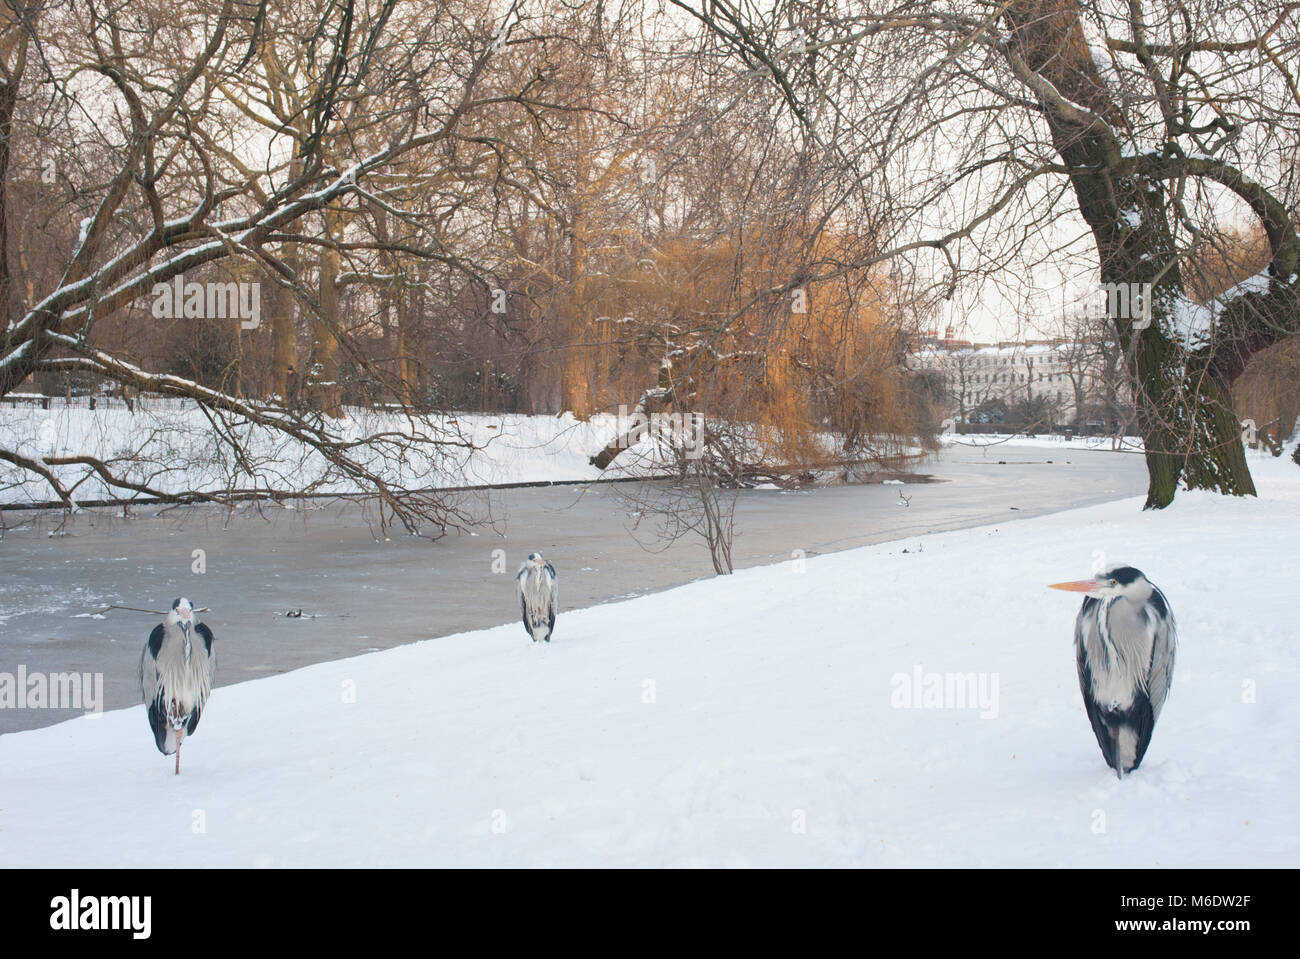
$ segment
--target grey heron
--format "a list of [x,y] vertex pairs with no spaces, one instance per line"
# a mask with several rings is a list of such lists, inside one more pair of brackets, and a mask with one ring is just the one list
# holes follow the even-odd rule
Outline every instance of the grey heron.
[[159,751],[165,755],[176,754],[175,773],[179,774],[181,744],[184,737],[194,733],[213,684],[215,673],[215,656],[212,647],[214,637],[210,627],[196,620],[191,601],[183,597],[175,600],[164,621],[154,628],[141,654],[139,673],[141,692]]
[[520,567],[516,577],[518,596],[520,600],[523,624],[534,642],[541,641],[550,642],[558,610],[558,589],[555,570],[551,563],[545,560],[540,552],[532,552]]
[[1051,584],[1051,588],[1086,593],[1074,627],[1078,675],[1086,711],[1105,760],[1120,778],[1140,766],[1171,684],[1177,640],[1174,615],[1162,592],[1134,567],[1121,565],[1087,580]]

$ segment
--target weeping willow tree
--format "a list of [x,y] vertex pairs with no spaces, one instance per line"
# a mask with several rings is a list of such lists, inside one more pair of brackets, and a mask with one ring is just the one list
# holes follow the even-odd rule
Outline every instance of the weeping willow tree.
[[[790,279],[809,274],[808,263],[784,258],[785,242],[751,236],[742,242],[724,241],[703,249],[681,242],[664,246],[635,290],[620,305],[631,311],[610,321],[604,343],[608,358],[604,395],[624,398],[632,421],[590,459],[599,469],[609,467],[655,417],[701,418],[712,477],[731,486],[817,473],[866,460],[894,466],[924,427],[911,405],[900,358],[905,344],[897,301],[901,288],[882,273],[859,270],[804,286]],[[825,260],[836,245],[828,235],[804,253]]]

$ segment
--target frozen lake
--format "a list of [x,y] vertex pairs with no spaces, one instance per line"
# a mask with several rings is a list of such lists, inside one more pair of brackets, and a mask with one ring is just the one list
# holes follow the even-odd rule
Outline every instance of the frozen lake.
[[[210,609],[200,617],[213,628],[218,644],[218,686],[416,641],[513,621],[518,617],[512,575],[527,552],[542,549],[558,570],[562,608],[584,607],[667,588],[714,575],[707,550],[698,539],[681,540],[660,553],[646,550],[632,537],[634,484],[594,484],[507,489],[463,495],[470,510],[494,520],[494,528],[449,535],[433,543],[394,531],[386,542],[360,505],[324,500],[308,511],[249,507],[232,515],[214,508],[144,509],[126,520],[115,510],[87,510],[51,537],[62,517],[56,513],[7,511],[0,549],[0,671],[103,673],[107,710],[137,703],[136,669],[140,651],[158,616],[115,610],[99,620],[86,615],[111,604],[162,609],[181,594]],[[1142,455],[1060,446],[949,447],[937,461],[919,467],[940,483],[842,486],[801,491],[748,490],[738,498],[733,559],[737,569],[789,560],[797,549],[809,556],[931,532],[1000,522],[1142,494],[1147,483]],[[48,725],[77,714],[72,710],[0,708],[0,733]],[[194,550],[203,550],[206,571],[194,573]],[[564,614],[560,614],[555,642],[564,642]],[[643,525],[638,535],[649,543],[654,530]]]

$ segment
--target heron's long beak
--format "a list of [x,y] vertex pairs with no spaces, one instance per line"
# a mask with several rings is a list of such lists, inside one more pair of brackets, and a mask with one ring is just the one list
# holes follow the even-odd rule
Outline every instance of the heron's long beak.
[[1060,590],[1078,592],[1089,592],[1097,588],[1097,583],[1095,579],[1088,580],[1063,582],[1049,585],[1049,588]]

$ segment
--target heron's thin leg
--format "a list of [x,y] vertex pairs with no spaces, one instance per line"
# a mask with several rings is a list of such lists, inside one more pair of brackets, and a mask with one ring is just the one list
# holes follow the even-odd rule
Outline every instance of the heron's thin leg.
[[179,775],[180,759],[180,752],[182,740],[182,729],[176,729],[176,746],[175,775]]

